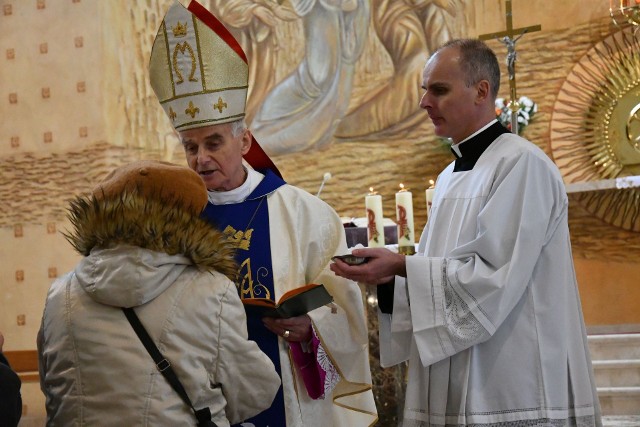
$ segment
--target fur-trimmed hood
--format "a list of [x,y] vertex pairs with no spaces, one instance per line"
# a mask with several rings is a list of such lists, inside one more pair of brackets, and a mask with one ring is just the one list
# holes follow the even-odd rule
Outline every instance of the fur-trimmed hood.
[[179,275],[191,264],[203,270],[221,272],[233,280],[237,269],[233,258],[234,250],[232,244],[225,239],[224,235],[202,219],[173,205],[140,196],[126,191],[117,199],[98,199],[93,196],[78,197],[71,202],[68,216],[74,229],[64,235],[79,253],[85,256],[78,265],[74,272],[81,285],[96,301],[110,305],[132,307],[150,301],[172,284]]

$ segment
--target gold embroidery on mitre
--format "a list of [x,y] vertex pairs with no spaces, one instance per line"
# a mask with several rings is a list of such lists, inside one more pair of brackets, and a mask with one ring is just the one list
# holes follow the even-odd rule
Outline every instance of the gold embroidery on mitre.
[[169,107],[169,116],[173,122],[174,121],[176,120],[174,119],[178,116],[177,115],[172,108],[173,107]]
[[223,232],[227,236],[227,240],[233,243],[236,248],[244,250],[249,250],[251,237],[254,229],[249,229],[244,232],[239,230],[235,230],[232,226],[228,225]]
[[217,110],[221,113],[224,108],[227,108],[227,103],[223,102],[223,100],[220,96],[218,99],[218,102],[215,104],[213,104],[214,109],[219,109]]
[[190,115],[193,118],[195,118],[195,116],[200,110],[197,106],[196,108],[191,100],[187,109],[185,109],[185,113]]
[[182,24],[178,21],[176,25],[172,28],[172,30],[174,37],[178,38],[179,37],[183,37],[187,35],[187,27],[188,23],[186,21],[184,25]]
[[189,81],[194,82],[199,81],[194,77],[196,70],[196,58],[194,52],[192,48],[186,40],[185,42],[181,43],[177,43],[174,49],[172,59],[172,64],[175,72],[178,78],[175,84],[180,84],[184,82],[183,76],[179,69],[177,60],[179,51],[183,55],[187,50],[191,60],[191,68],[189,77]]
[[[149,65],[151,85],[165,111],[170,119],[170,124],[176,129],[197,127],[212,123],[227,123],[241,118],[245,112],[249,69],[247,64],[233,48],[210,27],[201,21],[178,1],[174,1],[172,6],[167,10],[154,40]],[[200,109],[196,114],[195,107],[189,108],[189,99]],[[178,115],[173,119],[169,107]],[[228,96],[220,96],[228,92]]]

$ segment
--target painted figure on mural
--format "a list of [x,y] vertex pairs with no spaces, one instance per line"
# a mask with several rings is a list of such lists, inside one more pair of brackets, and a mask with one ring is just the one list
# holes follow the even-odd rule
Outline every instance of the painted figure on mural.
[[465,35],[468,23],[466,20],[472,4],[470,0],[406,0],[416,11],[421,21],[426,38],[428,51],[433,52],[441,45],[448,40],[457,36]]
[[[372,24],[380,41],[389,55],[393,66],[392,76],[385,84],[372,90],[375,94],[346,115],[337,128],[336,137],[343,138],[365,137],[387,129],[402,122],[418,113],[419,90],[421,82],[421,72],[431,46],[440,44],[436,42],[451,36],[452,32],[446,24],[446,18],[456,16],[455,0],[371,0]],[[426,26],[431,20],[436,16],[438,25]]]
[[277,52],[280,47],[275,33],[277,25],[287,21],[292,21],[300,18],[286,2],[279,2],[275,0],[209,0],[209,9],[224,22],[247,54],[250,66],[249,73],[249,86],[245,119],[247,123],[251,123],[256,112],[269,90],[275,85],[276,57]]
[[273,88],[254,117],[252,124],[253,131],[268,153],[276,155],[324,147],[331,143],[336,126],[343,117],[348,107],[353,84],[355,65],[365,46],[369,21],[369,0],[291,0],[290,3],[296,13],[302,19],[305,45],[305,55],[296,69]]

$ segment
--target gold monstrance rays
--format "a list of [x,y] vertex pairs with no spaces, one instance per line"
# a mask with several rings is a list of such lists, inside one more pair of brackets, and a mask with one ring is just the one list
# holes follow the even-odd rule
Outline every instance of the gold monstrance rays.
[[[550,131],[550,142],[554,160],[560,169],[567,184],[586,182],[640,175],[640,117],[638,113],[640,106],[640,33],[634,31],[634,26],[629,26],[599,42],[577,62],[562,86],[553,109]],[[608,191],[587,191],[575,196],[580,204],[593,215],[610,224],[632,231],[640,231],[640,188],[620,188]]]

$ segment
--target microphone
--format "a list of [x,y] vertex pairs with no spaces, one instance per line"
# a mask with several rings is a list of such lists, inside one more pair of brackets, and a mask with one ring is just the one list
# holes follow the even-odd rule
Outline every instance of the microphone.
[[320,197],[321,191],[322,191],[325,184],[332,176],[330,172],[325,172],[323,176],[323,179],[320,186],[316,196],[319,197]]

